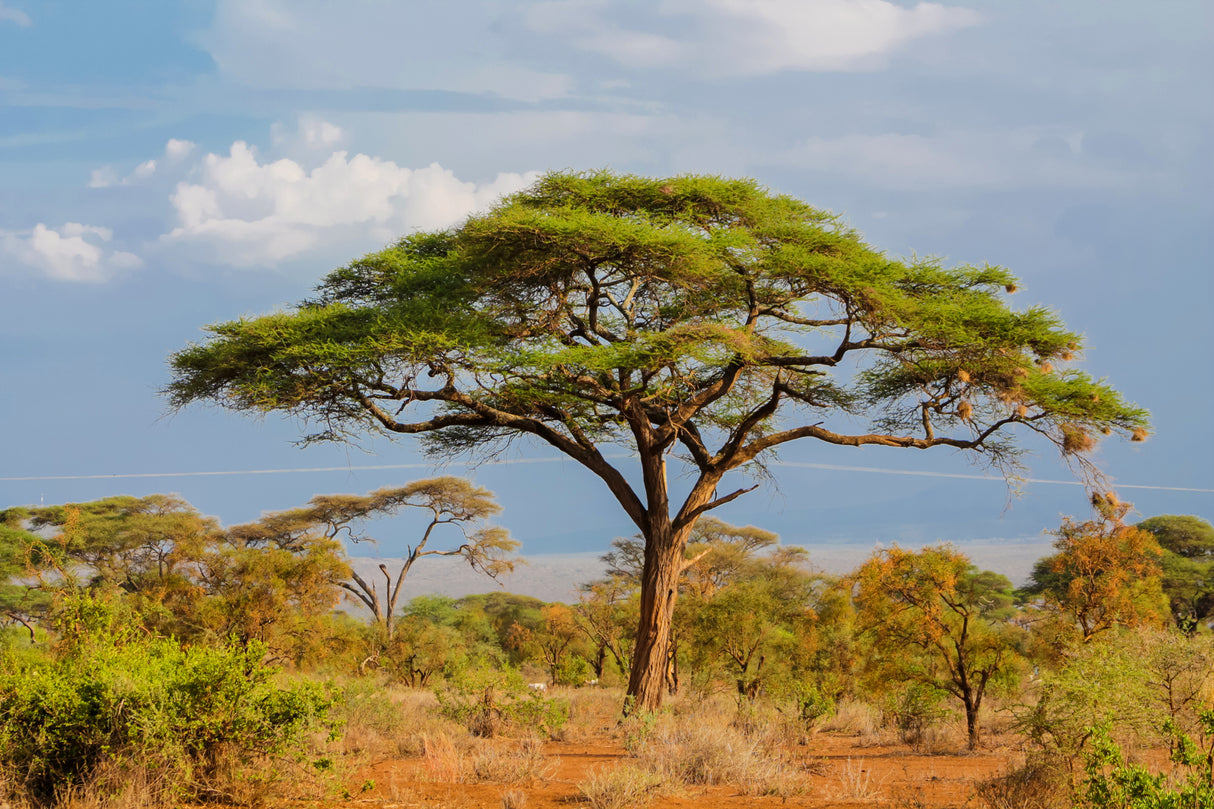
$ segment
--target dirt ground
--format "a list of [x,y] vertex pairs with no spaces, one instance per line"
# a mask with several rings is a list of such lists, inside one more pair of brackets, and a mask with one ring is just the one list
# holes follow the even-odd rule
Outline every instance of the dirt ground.
[[[977,807],[974,788],[979,781],[1003,773],[1022,760],[1018,751],[997,745],[972,753],[962,750],[924,754],[903,746],[875,746],[856,737],[823,733],[798,748],[795,758],[801,772],[795,793],[782,796],[746,796],[733,786],[684,786],[664,790],[647,804],[653,808],[740,809],[747,807],[803,807],[826,809],[882,806],[921,809],[952,807]],[[432,773],[422,757],[378,761],[354,774],[350,797],[340,801],[292,802],[281,805],[296,807],[358,806],[407,809],[441,807],[457,809],[562,809],[589,805],[577,786],[596,771],[626,763],[631,759],[618,742],[608,738],[546,743],[544,749],[552,775],[527,785],[451,783]]]

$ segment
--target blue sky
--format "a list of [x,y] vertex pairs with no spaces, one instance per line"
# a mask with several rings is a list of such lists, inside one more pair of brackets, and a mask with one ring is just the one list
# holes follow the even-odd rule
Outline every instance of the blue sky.
[[[1214,201],[1214,12],[1205,0],[915,3],[880,0],[591,0],[419,2],[284,0],[90,3],[0,0],[0,354],[3,364],[0,506],[173,490],[228,524],[303,503],[314,493],[367,490],[436,473],[409,443],[369,438],[361,448],[291,446],[299,426],[271,417],[259,422],[203,408],[165,416],[166,356],[201,335],[200,326],[297,302],[327,270],[417,228],[447,227],[546,170],[603,168],[655,175],[689,172],[747,176],[845,216],[872,244],[894,255],[937,254],[954,263],[1001,263],[1024,279],[1016,305],[1048,304],[1087,339],[1083,366],[1152,411],[1157,435],[1144,445],[1108,443],[1096,458],[1140,512],[1214,515],[1212,293]],[[773,485],[729,505],[721,518],[771,527],[792,543],[921,542],[1035,535],[1086,509],[1082,488],[1027,482],[1017,498],[1000,482],[931,475],[981,475],[959,455],[797,446],[784,453]],[[632,528],[590,474],[535,447],[524,447],[511,464],[472,471],[506,506],[502,519],[529,551],[599,550]],[[1030,444],[1032,479],[1068,480],[1049,447]],[[159,474],[304,469],[334,471],[155,477]]]

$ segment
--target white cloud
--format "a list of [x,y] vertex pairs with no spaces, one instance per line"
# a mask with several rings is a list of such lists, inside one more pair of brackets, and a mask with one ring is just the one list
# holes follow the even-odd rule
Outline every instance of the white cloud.
[[121,180],[119,175],[114,167],[107,165],[91,171],[90,179],[88,185],[89,188],[104,188],[119,184]]
[[305,151],[309,152],[326,151],[331,152],[333,148],[345,141],[345,134],[339,126],[312,115],[301,115],[297,120],[295,128],[291,129],[281,122],[274,123],[271,128],[272,141],[275,146],[287,152]]
[[188,156],[193,150],[196,144],[188,140],[174,139],[169,139],[165,148],[165,155],[168,160],[179,160]]
[[940,34],[979,24],[980,16],[971,10],[923,2],[907,8],[885,0],[662,0],[653,7],[658,16],[648,27],[637,26],[638,19],[617,23],[611,13],[622,6],[600,0],[555,0],[532,5],[525,13],[529,26],[542,33],[569,38],[578,47],[608,56],[627,66],[676,68],[714,75],[760,75],[789,70],[822,71],[868,70],[882,66],[887,57],[915,39]]
[[91,171],[88,188],[105,188],[117,185],[131,185],[148,179],[154,175],[158,164],[154,158],[143,162],[136,166],[128,176],[122,178],[113,166],[107,165]]
[[151,176],[155,173],[157,166],[157,162],[154,158],[140,164],[135,168],[131,175],[131,180],[138,180],[145,179]]
[[1083,151],[1083,132],[1054,127],[1028,127],[1005,131],[954,131],[932,136],[897,134],[857,134],[833,138],[811,137],[783,155],[782,162],[802,168],[857,178],[875,186],[911,190],[962,188],[1018,188],[1041,187],[1102,188],[1121,184],[1128,178],[1093,161]]
[[65,281],[98,282],[107,280],[119,271],[137,268],[142,264],[141,259],[132,253],[111,249],[108,244],[113,238],[113,232],[107,228],[70,222],[55,230],[39,222],[31,231],[0,233],[0,248],[23,264],[39,271],[53,279]]
[[22,27],[29,27],[32,23],[31,18],[25,13],[17,9],[7,7],[5,3],[0,2],[0,22],[12,22]]
[[[178,183],[170,198],[179,224],[160,239],[166,245],[190,249],[205,260],[243,267],[274,265],[318,248],[350,242],[379,245],[413,228],[433,229],[452,225],[506,193],[520,189],[535,179],[536,174],[500,174],[492,181],[479,184],[463,181],[436,163],[421,169],[402,168],[392,161],[336,150],[310,169],[292,159],[262,160],[253,146],[238,140],[226,155],[206,154],[192,179]],[[319,126],[309,131],[324,133],[339,130]]]

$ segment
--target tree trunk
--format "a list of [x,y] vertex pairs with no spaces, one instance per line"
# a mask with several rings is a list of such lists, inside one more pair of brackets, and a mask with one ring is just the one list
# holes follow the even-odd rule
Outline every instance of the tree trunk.
[[966,692],[964,697],[968,742],[968,749],[972,751],[978,747],[980,734],[979,717],[979,712],[981,697],[976,697]]
[[670,525],[655,526],[651,536],[646,537],[645,561],[642,575],[640,617],[627,694],[632,698],[628,710],[632,712],[652,712],[660,708],[667,681],[672,618],[678,590],[678,580],[682,571],[685,537],[676,537]]

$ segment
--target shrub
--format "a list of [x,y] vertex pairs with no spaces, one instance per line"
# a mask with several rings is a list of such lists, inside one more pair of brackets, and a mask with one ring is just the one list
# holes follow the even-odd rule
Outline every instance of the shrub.
[[440,713],[464,726],[474,735],[489,738],[504,732],[523,731],[551,736],[558,732],[569,719],[569,704],[564,700],[546,697],[538,691],[529,688],[518,671],[510,668],[499,670],[481,666],[456,674],[446,684],[435,689]]
[[1045,757],[1057,760],[1071,773],[1077,771],[1091,741],[1093,727],[1115,727],[1118,743],[1143,744],[1159,741],[1158,705],[1147,681],[1143,645],[1136,633],[1113,630],[1066,651],[1063,668],[1043,678],[1037,703],[1017,709],[1016,727]]
[[806,734],[811,733],[819,722],[829,718],[835,714],[837,708],[835,700],[814,683],[797,679],[775,684],[768,690],[771,701],[776,710],[790,722],[794,724]]
[[1038,758],[1029,761],[1022,767],[983,781],[977,785],[975,792],[981,806],[987,809],[1070,809],[1073,805],[1070,799],[1070,784],[1066,773],[1046,760]]
[[578,788],[591,809],[638,809],[648,805],[662,786],[661,777],[644,769],[626,764],[612,768],[593,771],[588,778],[578,784]]
[[912,682],[899,692],[893,695],[887,700],[884,710],[886,721],[898,730],[904,743],[916,748],[925,741],[928,730],[945,718],[949,713],[943,706],[945,694],[938,689],[930,685]]
[[[1214,776],[1209,759],[1182,733],[1169,721],[1166,726],[1176,739],[1172,760],[1181,770],[1171,776],[1151,773],[1139,765],[1126,763],[1118,746],[1110,739],[1106,728],[1095,729],[1090,750],[1086,756],[1084,789],[1080,806],[1095,809],[1184,809],[1214,806]],[[1206,733],[1214,733],[1214,711],[1203,712],[1201,719]]]
[[[166,802],[218,793],[225,779],[244,766],[297,748],[305,735],[323,721],[331,701],[318,685],[303,683],[281,688],[272,681],[274,670],[262,664],[263,647],[185,648],[167,638],[104,644],[96,636],[87,643],[76,642],[67,657],[33,662],[5,658],[0,666],[0,764],[4,778],[16,795],[40,805],[85,785],[101,794],[122,792],[130,781],[144,781],[149,802]],[[261,768],[259,778],[273,778],[272,769]]]

